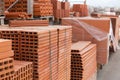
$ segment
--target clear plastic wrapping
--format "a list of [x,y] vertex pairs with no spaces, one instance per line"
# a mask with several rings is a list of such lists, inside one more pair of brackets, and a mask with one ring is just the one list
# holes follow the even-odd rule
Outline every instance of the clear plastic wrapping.
[[97,40],[100,41],[102,41],[108,38],[108,33],[97,28],[86,23],[82,21],[80,21],[77,19],[71,18],[72,24],[79,26],[80,26],[84,29],[92,36]]

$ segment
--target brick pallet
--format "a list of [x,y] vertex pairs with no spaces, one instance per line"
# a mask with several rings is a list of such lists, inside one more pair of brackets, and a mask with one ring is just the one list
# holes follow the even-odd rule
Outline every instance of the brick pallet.
[[53,5],[52,5],[50,0],[36,0],[34,4],[34,16],[37,17],[51,16],[53,16]]
[[25,12],[9,12],[5,13],[6,20],[7,19],[17,19],[15,18],[20,19],[18,18],[22,19],[20,18],[24,19],[28,19],[31,18],[31,15],[29,15]]
[[53,13],[55,18],[60,19],[64,17],[69,17],[70,8],[68,7],[70,7],[70,3],[68,2],[63,2],[51,0],[53,1],[51,1],[53,5]]
[[[21,0],[17,2],[9,11],[10,12],[27,12],[27,0]],[[17,0],[4,0],[5,4],[5,10]]]
[[[50,73],[49,65],[50,67],[49,62],[49,55],[50,57],[49,50],[49,32],[44,30],[43,31],[41,30],[24,30],[22,31],[21,32],[21,50],[20,48],[21,52],[21,60],[26,61],[32,61],[34,66],[33,67],[34,73],[33,71],[33,76],[34,80],[41,80],[48,79],[50,78],[49,74],[50,75],[49,71]],[[46,73],[43,73],[44,72]],[[45,75],[47,76],[44,76]]]
[[[15,29],[19,31],[16,31],[20,33],[19,39],[20,38],[19,42],[20,44],[20,58],[16,58],[19,60],[25,61],[29,61],[33,62],[33,80],[46,80],[50,79],[57,80],[70,80],[70,60],[71,38],[72,31],[71,27],[65,26],[61,27],[63,26],[54,27],[56,26],[53,26],[49,27],[29,27],[24,27],[9,28],[10,31],[13,31]],[[62,33],[63,32],[65,33]],[[60,36],[62,37],[59,37]],[[14,43],[14,40],[13,41]]]
[[[71,46],[71,37],[72,35],[71,34],[72,34],[72,30],[71,27],[65,27],[65,26],[61,27],[60,26],[52,26],[52,27],[39,27],[39,28],[37,28],[39,30],[40,29],[40,30],[49,30],[51,35],[50,35],[50,39],[51,41],[50,42],[51,44],[50,45],[51,45],[51,49],[52,50],[51,53],[53,55],[54,54],[54,56],[51,56],[51,60],[53,62],[53,64],[51,64],[51,66],[54,66],[55,64],[59,66],[57,68],[53,68],[52,71],[55,72],[56,69],[57,69],[58,72],[58,77],[57,77],[59,80],[66,80],[67,79],[67,80],[70,80],[70,62],[71,62],[71,59],[70,59],[70,53],[71,51],[70,51],[70,48],[71,48],[70,46]],[[36,29],[35,27],[31,27],[31,29],[33,29],[33,30]],[[56,56],[60,56],[56,58],[54,57],[56,55]],[[57,42],[56,42],[56,37],[57,37]],[[54,76],[57,75],[57,73],[56,74],[54,74]],[[55,53],[57,52],[58,54],[57,55]],[[56,34],[56,30],[57,30],[57,34]],[[28,29],[29,27],[25,29]],[[54,57],[52,60],[52,57]],[[67,69],[67,72],[66,72],[66,69]],[[58,61],[57,63],[56,61]],[[55,79],[55,78],[52,78]],[[21,27],[21,28],[23,28]],[[52,30],[52,29],[54,29]],[[58,43],[56,44],[56,43]],[[56,49],[56,48],[58,48]],[[57,50],[59,50],[57,51]],[[68,57],[66,58],[66,57]],[[65,62],[63,63],[63,62]],[[58,36],[58,37],[57,37]],[[56,47],[55,47],[56,46]],[[57,59],[57,60],[56,60]],[[54,61],[53,60],[54,60]],[[63,68],[64,67],[64,68]]]
[[[97,44],[97,62],[100,64],[106,64],[108,62],[109,54],[109,42],[110,42],[108,34],[109,33],[110,25],[110,19],[102,18],[97,19],[95,18],[63,18],[62,21],[62,25],[69,25],[73,26],[73,36],[72,41],[75,42],[83,40],[87,41],[91,41],[93,43]],[[82,21],[90,25],[95,27],[96,28],[100,29],[100,31],[101,31],[103,35],[101,35],[106,38],[105,39],[101,41],[97,40],[94,36],[94,33],[92,36],[89,30],[88,32],[86,29],[88,26],[83,26],[86,27],[86,28],[82,28],[84,27],[80,25],[80,24],[78,23]],[[101,36],[100,34],[99,36],[96,37],[98,37]],[[94,30],[96,29],[92,29]],[[93,31],[95,32],[97,31]],[[104,44],[104,48],[103,46]],[[103,24],[105,25],[102,25]],[[98,31],[99,33],[99,30]]]
[[97,68],[96,64],[97,66],[96,57],[96,46],[95,44],[91,44],[89,41],[85,42],[86,41],[79,41],[81,42],[74,43],[72,46],[71,53],[72,51],[71,56],[71,80],[90,80],[92,76],[96,73],[97,69]]
[[[0,80],[24,80],[22,79],[27,80],[33,80],[33,67],[32,62],[15,61],[14,60],[12,57],[14,56],[14,54],[12,50],[12,41],[10,40],[0,39],[0,45],[1,43],[0,48],[0,55],[1,53],[0,60]],[[9,31],[5,32],[7,33],[11,32]]]
[[75,12],[79,12],[80,16],[83,17],[84,16],[88,16],[88,10],[87,5],[83,4],[73,4],[73,11]]
[[[49,23],[48,20],[12,20],[9,22],[9,26],[12,27],[18,27],[27,26],[25,27],[29,26],[27,27],[32,26],[48,26]],[[22,23],[22,24],[21,25],[21,23]]]
[[58,75],[59,73],[58,79],[61,80],[70,80],[70,65],[71,63],[70,64],[71,60],[70,52],[71,54],[70,50],[71,46],[70,48],[71,44],[71,39],[72,35],[70,34],[72,34],[72,30],[71,27],[67,27],[63,26],[65,27],[58,27],[60,26],[54,28],[58,28],[58,32],[59,36],[58,34],[59,42],[58,40],[59,44],[58,42],[59,47],[58,45],[59,53],[59,58],[58,63],[59,61],[58,72],[59,70]]
[[15,59],[14,64],[14,74],[12,78],[14,79],[12,80],[33,80],[33,76],[32,78],[33,74],[33,67],[32,62],[16,61]]

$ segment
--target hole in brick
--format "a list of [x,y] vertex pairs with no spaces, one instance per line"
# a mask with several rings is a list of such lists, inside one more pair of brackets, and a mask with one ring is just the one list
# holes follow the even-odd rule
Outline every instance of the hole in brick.
[[7,77],[10,73],[8,73],[10,72],[6,73]]
[[24,60],[26,59],[21,59]]
[[25,67],[23,68],[24,70],[25,72]]
[[10,60],[9,63],[12,63],[13,61],[14,60]]
[[9,72],[12,74],[15,72],[13,71]]
[[4,63],[0,62],[0,66],[4,65],[2,64]]
[[32,58],[30,61],[34,62],[33,61]]
[[5,76],[3,73],[1,76],[0,74],[1,78]]
[[29,57],[32,58],[33,58],[33,56]]
[[2,69],[1,67],[0,72],[4,70]]
[[12,65],[8,68],[13,68],[13,65]]
[[24,76],[25,78],[25,73],[23,74]]
[[8,64],[8,61],[5,61],[4,64]]
[[5,70],[9,69],[7,68],[9,67],[5,67]]
[[22,57],[25,57],[25,55],[22,55]]
[[34,68],[39,68],[36,66],[34,66]]
[[34,65],[38,65],[38,63],[34,63]]

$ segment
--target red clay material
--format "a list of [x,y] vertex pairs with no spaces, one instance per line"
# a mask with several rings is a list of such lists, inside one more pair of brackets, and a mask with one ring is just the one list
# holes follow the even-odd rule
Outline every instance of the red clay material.
[[[96,18],[91,18],[87,17],[89,18],[85,17],[87,18],[63,18],[62,21],[62,25],[69,25],[73,26],[73,34],[72,32],[73,36],[72,41],[75,42],[82,41],[86,40],[84,41],[90,41],[95,44],[97,44],[97,62],[100,64],[106,64],[108,62],[109,50],[109,44],[108,44],[110,41],[108,35],[110,27],[110,19],[106,18],[98,18],[100,19]],[[100,29],[102,32],[102,33],[106,33],[102,35],[105,36],[106,36],[104,40],[100,41],[96,38],[95,39],[94,34],[92,35],[84,28],[82,28],[84,27],[82,26],[78,23],[82,21],[90,25],[95,27],[96,28]],[[84,26],[85,27],[89,27],[88,26]],[[97,37],[100,36],[99,34]],[[93,30],[92,34],[94,32]],[[77,19],[77,23],[76,21]],[[103,24],[105,25],[102,25]]]
[[9,26],[12,27],[18,27],[27,26],[25,27],[34,26],[48,26],[49,22],[48,20],[12,20],[9,22]]
[[[13,40],[13,44],[14,44],[15,41],[17,41],[16,38],[20,41],[18,41],[19,45],[19,49],[17,50],[21,51],[18,53],[20,56],[21,57],[15,56],[15,59],[25,61],[29,61],[33,62],[33,80],[47,80],[51,79],[56,80],[70,80],[70,71],[71,53],[71,45],[72,31],[72,27],[70,26],[51,26],[47,27],[17,27],[5,29],[1,29],[2,36],[4,31],[4,35],[12,35],[15,30],[17,32],[15,34],[19,33],[19,36],[12,38]],[[14,45],[13,45],[13,48],[16,46]],[[11,39],[12,36],[9,38]],[[16,54],[17,56],[17,53]]]
[[13,58],[7,58],[5,59],[0,60],[0,80],[3,80],[8,79],[9,80],[10,77],[11,79],[14,73],[13,60]]
[[73,4],[73,11],[75,12],[79,12],[80,16],[83,17],[84,16],[88,16],[88,10],[87,5],[83,4]]
[[90,80],[92,76],[96,73],[97,69],[97,68],[96,64],[97,66],[96,57],[96,45],[94,44],[92,44],[88,41],[81,41],[76,43],[75,42],[72,46],[72,48],[71,53],[72,51],[71,56],[71,80],[77,80],[75,79],[80,80]]
[[26,80],[33,80],[33,67],[32,62],[18,61],[15,60],[14,63],[14,73],[13,80],[23,80],[21,79]]

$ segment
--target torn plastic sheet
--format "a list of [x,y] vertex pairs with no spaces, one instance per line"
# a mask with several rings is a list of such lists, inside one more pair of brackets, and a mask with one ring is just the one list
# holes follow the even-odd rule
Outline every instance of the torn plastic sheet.
[[83,28],[92,36],[97,40],[100,41],[102,41],[108,38],[108,33],[105,32],[97,28],[86,23],[73,18],[74,19],[71,19],[73,24],[78,25],[79,25]]

